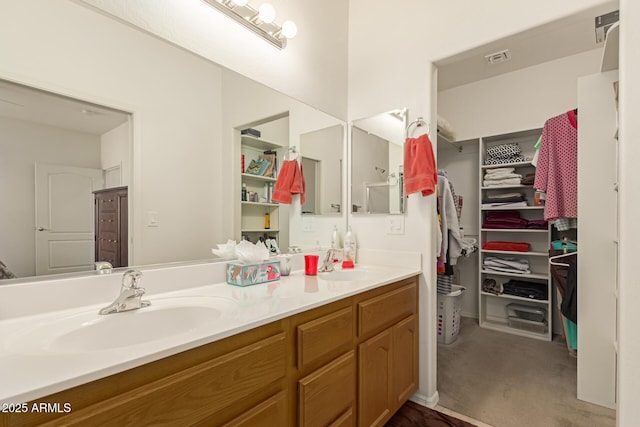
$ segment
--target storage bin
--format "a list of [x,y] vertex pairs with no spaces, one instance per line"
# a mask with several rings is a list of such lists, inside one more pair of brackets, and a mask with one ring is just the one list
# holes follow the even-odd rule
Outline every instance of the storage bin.
[[510,327],[528,331],[542,334],[546,332],[547,328],[547,321],[540,322],[528,320],[513,316],[508,316],[508,323]]
[[538,322],[543,322],[546,318],[546,310],[543,308],[525,304],[520,304],[512,303],[507,305],[508,316],[516,317],[527,320]]
[[438,294],[437,299],[438,311],[437,309],[438,321],[437,339],[438,343],[449,344],[453,343],[457,338],[460,329],[461,313],[461,298],[462,294],[465,289],[463,286],[452,284],[452,292],[445,294]]

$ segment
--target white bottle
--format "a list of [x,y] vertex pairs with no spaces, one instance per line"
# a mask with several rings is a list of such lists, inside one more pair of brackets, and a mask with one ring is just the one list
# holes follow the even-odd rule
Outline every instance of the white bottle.
[[344,239],[344,257],[343,268],[345,267],[345,263],[350,263],[355,264],[356,258],[357,245],[355,236],[350,225]]
[[334,249],[340,249],[341,245],[339,233],[337,227],[337,225],[334,225],[331,241],[331,248]]

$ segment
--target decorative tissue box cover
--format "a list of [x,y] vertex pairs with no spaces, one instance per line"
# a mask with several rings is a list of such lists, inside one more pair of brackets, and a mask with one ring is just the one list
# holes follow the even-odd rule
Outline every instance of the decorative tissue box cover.
[[231,263],[227,265],[227,278],[226,280],[228,284],[239,286],[246,286],[275,281],[280,279],[280,261],[265,261],[265,262],[253,264],[249,264]]

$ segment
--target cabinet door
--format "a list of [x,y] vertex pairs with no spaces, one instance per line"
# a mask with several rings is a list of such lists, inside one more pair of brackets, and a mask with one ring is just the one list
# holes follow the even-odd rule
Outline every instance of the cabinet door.
[[392,413],[390,382],[391,374],[391,355],[392,335],[390,328],[359,345],[359,383],[358,422],[359,426],[383,426]]
[[392,355],[392,387],[394,400],[394,409],[399,408],[413,393],[417,389],[418,379],[418,342],[417,319],[415,315],[413,315],[393,326],[392,331],[393,338]]
[[338,421],[337,425],[344,425],[343,417],[354,409],[356,396],[356,362],[355,351],[351,351],[300,380],[298,386],[298,403],[299,425],[303,427],[324,427]]

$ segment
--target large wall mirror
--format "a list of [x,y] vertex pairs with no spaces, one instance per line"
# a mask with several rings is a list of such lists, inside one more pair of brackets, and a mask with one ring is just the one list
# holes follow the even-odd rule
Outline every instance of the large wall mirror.
[[[0,261],[20,280],[71,272],[91,272],[95,259],[95,225],[94,192],[107,188],[126,188],[129,196],[119,214],[128,216],[127,265],[134,266],[177,262],[216,261],[210,250],[218,244],[245,236],[245,210],[261,216],[274,206],[260,196],[253,205],[242,200],[243,169],[240,162],[244,143],[241,130],[251,126],[261,130],[258,144],[276,142],[280,161],[285,158],[290,147],[297,149],[299,162],[312,161],[315,167],[302,164],[313,188],[307,200],[314,202],[301,207],[299,197],[294,197],[291,204],[277,206],[278,213],[270,229],[251,231],[251,238],[275,235],[283,252],[293,245],[306,249],[329,245],[332,227],[346,228],[346,216],[341,188],[346,148],[345,122],[236,73],[117,22],[96,17],[105,28],[96,28],[96,33],[126,32],[127,47],[120,49],[96,47],[93,53],[105,61],[83,60],[84,71],[72,64],[80,47],[68,46],[55,39],[21,47],[26,65],[16,62],[14,72],[0,73],[0,177],[5,203],[0,204]],[[28,58],[37,58],[40,51],[63,52],[70,48],[69,63],[60,63],[65,73],[52,73],[44,67],[28,67]],[[145,51],[144,57],[130,67],[144,71],[134,74],[122,72],[122,51]],[[83,81],[79,76],[93,73],[103,76]],[[313,211],[313,222],[303,221],[307,210]],[[53,199],[55,209],[45,205]],[[0,284],[16,282],[10,279]]]
[[403,108],[383,113],[370,117],[354,121],[351,127],[351,177],[351,206],[353,214],[400,214],[404,212],[403,175],[403,148],[407,119],[407,109]]

